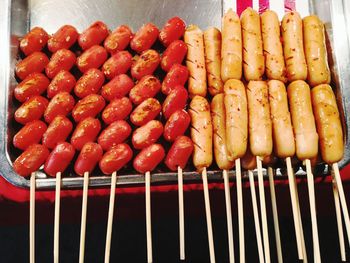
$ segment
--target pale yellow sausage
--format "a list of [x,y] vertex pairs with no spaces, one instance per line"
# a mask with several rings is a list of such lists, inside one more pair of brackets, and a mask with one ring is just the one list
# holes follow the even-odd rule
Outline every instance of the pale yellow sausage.
[[249,113],[249,141],[250,147],[252,154],[256,156],[263,157],[271,155],[273,146],[272,139],[272,124],[270,116],[270,112],[268,96],[268,87],[265,81],[249,81],[247,88],[248,111]]
[[256,11],[249,7],[241,14],[242,35],[243,45],[243,67],[245,79],[248,81],[253,80],[261,80],[263,75],[265,71],[265,65],[263,51],[263,46],[261,33],[260,16]]
[[270,110],[273,129],[273,135],[274,151],[278,158],[283,158],[290,157],[294,156],[295,152],[295,143],[292,124],[291,123],[291,118],[288,106],[288,102],[286,88],[283,82],[276,80],[268,80]]
[[282,31],[283,43],[284,55],[287,73],[287,77],[290,82],[296,80],[306,80],[307,76],[307,66],[304,52],[303,39],[303,34],[302,21],[299,14],[296,12],[289,12],[283,17],[282,24]]
[[214,153],[215,159],[218,166],[221,169],[229,170],[234,166],[234,162],[228,160],[227,156],[226,139],[226,133],[225,129],[226,123],[224,100],[224,94],[222,93],[217,95],[212,99],[211,106],[211,113],[213,125],[213,131]]
[[304,17],[303,21],[303,25],[304,47],[308,70],[308,84],[313,87],[322,84],[330,84],[330,71],[328,65],[327,52],[325,40],[324,26],[321,20],[315,15]]
[[285,82],[287,81],[286,76],[286,71],[282,45],[281,40],[280,27],[280,23],[277,15],[274,11],[268,10],[261,14],[261,25],[262,31],[263,47],[265,59],[265,72],[268,79],[274,79],[279,80]]
[[200,173],[204,167],[209,167],[212,162],[212,136],[213,138],[212,122],[210,112],[210,106],[208,102],[204,97],[198,96],[194,96],[190,104],[189,109],[189,113],[191,117],[191,137],[193,141],[194,145],[193,160],[194,165]]
[[326,163],[331,164],[338,162],[343,158],[344,151],[343,136],[343,132],[338,109],[335,96],[330,86],[326,84],[322,84],[313,88],[311,92],[313,108],[314,111],[317,129],[320,139],[320,147],[322,158]]
[[198,95],[205,97],[207,92],[206,74],[205,63],[204,47],[203,38],[203,32],[197,25],[191,25],[186,28],[184,35],[184,40],[187,45],[188,49],[186,61],[186,65],[189,71],[188,90],[191,97]]
[[244,156],[247,148],[248,136],[248,113],[246,93],[245,88],[242,82],[238,80],[231,79],[226,82],[224,86],[224,101],[226,116],[226,141],[228,157],[229,160],[233,161]]
[[205,57],[206,69],[207,73],[208,87],[209,93],[213,96],[219,93],[223,93],[223,83],[221,79],[221,33],[216,27],[211,27],[204,32]]
[[221,77],[223,82],[225,82],[229,79],[241,79],[242,75],[242,45],[241,26],[239,16],[231,9],[229,9],[222,19],[222,38],[221,61]]
[[311,159],[317,156],[318,150],[318,135],[316,131],[315,121],[312,108],[311,99],[311,95],[309,85],[304,81],[299,80],[294,82],[290,83],[287,90],[292,120],[293,129],[296,142],[296,154],[299,160]]

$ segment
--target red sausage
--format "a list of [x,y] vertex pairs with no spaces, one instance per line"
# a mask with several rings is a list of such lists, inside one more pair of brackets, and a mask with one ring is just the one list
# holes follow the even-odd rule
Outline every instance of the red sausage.
[[19,46],[20,46],[21,51],[27,56],[37,51],[41,51],[44,47],[49,39],[49,35],[47,33],[43,28],[39,27],[35,27],[25,35],[20,42]]
[[42,142],[47,148],[52,149],[56,146],[57,143],[64,142],[72,131],[73,127],[73,125],[67,117],[60,115],[54,118],[49,125],[45,133],[43,134],[42,138]]
[[34,120],[37,120],[41,118],[45,111],[49,103],[47,99],[41,96],[33,96],[25,102],[16,110],[14,115],[15,119],[18,123],[23,124],[23,125]]
[[152,120],[140,127],[135,130],[132,136],[132,143],[135,149],[142,149],[156,142],[162,134],[163,132],[163,126],[161,122],[156,120]]
[[192,153],[194,148],[192,140],[189,137],[185,136],[179,136],[172,145],[166,157],[165,162],[166,166],[172,171],[176,171],[178,167],[184,169]]
[[76,80],[74,76],[68,71],[64,70],[61,70],[52,80],[50,84],[48,85],[47,90],[47,97],[50,98],[54,97],[57,94],[61,92],[66,92],[70,93],[76,84]]
[[125,121],[123,120],[119,120],[110,124],[107,128],[103,130],[98,138],[98,142],[101,146],[104,151],[107,151],[116,145],[121,143],[123,142],[130,136],[131,132],[131,128],[129,124]]
[[55,32],[50,39],[49,39],[47,44],[48,46],[49,51],[53,53],[61,49],[69,49],[76,41],[79,35],[79,34],[75,27],[74,27],[70,25],[64,25]]
[[98,119],[94,119],[94,118],[89,117],[79,122],[72,135],[71,139],[71,143],[74,147],[75,149],[80,150],[81,150],[84,145],[88,142],[94,142],[96,139],[101,129],[101,125]]
[[163,54],[161,61],[161,67],[164,71],[168,72],[174,64],[181,64],[187,53],[187,45],[181,40],[176,40],[170,44],[167,48]]
[[49,150],[44,146],[39,144],[35,144],[30,146],[14,161],[13,166],[14,170],[20,175],[23,176],[27,176],[34,172],[38,170],[42,164],[44,164],[46,160],[49,155]]
[[159,92],[161,88],[161,84],[159,80],[155,77],[151,75],[146,75],[148,76],[145,76],[140,80],[138,82],[131,90],[129,94],[129,97],[132,102],[137,105],[141,103],[145,100],[149,98],[153,97]]
[[102,87],[101,94],[106,100],[111,101],[117,98],[121,98],[127,95],[133,87],[134,86],[134,82],[132,80],[128,75],[124,74],[121,74],[115,77]]
[[179,85],[184,86],[186,82],[188,79],[189,73],[187,67],[179,64],[174,64],[171,68],[165,77],[162,84],[162,93],[166,95],[168,95],[172,89]]
[[56,116],[61,115],[65,116],[70,113],[73,108],[74,108],[75,102],[75,101],[72,95],[71,95],[67,92],[61,92],[54,96],[51,100],[45,111],[44,116],[46,122],[49,123],[53,120]]
[[111,79],[117,76],[117,75],[126,73],[130,68],[132,63],[132,55],[127,51],[121,51],[117,53],[116,53],[105,62],[102,67],[102,71],[106,77],[107,79]]
[[48,157],[46,161],[44,166],[44,170],[47,174],[51,176],[55,176],[58,172],[63,172],[68,166],[74,157],[75,151],[73,146],[67,142],[64,142],[57,144]]
[[104,155],[100,161],[99,166],[101,170],[104,174],[111,174],[116,171],[118,171],[126,165],[127,165],[127,163],[131,161],[133,154],[131,148],[127,144],[123,143],[112,148],[107,152]]
[[130,47],[135,51],[138,53],[140,53],[152,47],[152,46],[155,42],[157,39],[159,32],[158,28],[153,24],[152,23],[148,23],[144,25],[136,32],[136,33],[130,43]]
[[39,120],[35,120],[33,121],[28,123],[23,127],[21,129],[14,137],[13,139],[13,143],[15,147],[20,149],[23,150],[27,149],[30,145],[40,143],[41,139],[47,128],[46,124],[43,122]]
[[104,46],[107,51],[112,54],[115,54],[116,52],[124,50],[129,44],[133,36],[133,34],[129,27],[125,25],[120,25],[122,26],[119,26],[106,38],[104,42]]
[[96,69],[90,69],[78,80],[74,88],[74,92],[77,97],[82,98],[83,98],[91,94],[93,94],[98,93],[98,92],[101,88],[103,84],[105,79],[103,74],[100,70]]
[[140,173],[144,173],[153,171],[157,166],[164,158],[165,156],[165,152],[163,148],[160,144],[153,144],[143,149],[135,158],[133,164],[134,169],[138,172]]
[[33,73],[38,73],[43,72],[46,66],[49,62],[48,58],[44,53],[40,52],[35,52],[25,58],[16,65],[15,69],[15,73],[18,78],[22,80],[26,78],[29,75]]
[[155,119],[160,112],[161,110],[161,106],[158,100],[157,100],[153,98],[148,98],[150,99],[147,99],[137,106],[131,114],[130,116],[130,120],[133,124],[137,126],[141,126],[145,124],[151,120]]
[[179,136],[183,135],[189,126],[191,120],[189,114],[184,110],[178,110],[172,114],[166,123],[164,129],[164,133],[163,135],[166,140],[171,142],[175,140]]
[[83,50],[86,50],[94,45],[98,45],[99,44],[108,36],[109,32],[107,25],[100,21],[97,21],[92,24],[84,31],[80,34],[78,38],[78,42],[80,46]]
[[175,111],[185,108],[187,101],[188,97],[188,93],[186,89],[184,87],[180,86],[176,86],[173,90],[171,90],[169,94],[164,101],[162,110],[164,116],[167,120]]
[[18,84],[14,90],[14,95],[17,100],[21,102],[23,102],[32,97],[38,95],[40,95],[45,92],[50,82],[49,80],[44,74],[40,73],[33,73],[25,78],[23,81]]
[[132,105],[130,101],[127,97],[122,97],[124,98],[116,99],[112,100],[109,105],[107,105],[102,114],[102,118],[103,120],[106,124],[110,124],[115,121],[119,120],[123,120],[127,118],[131,112],[132,110]]
[[149,49],[151,50],[144,51],[136,61],[132,64],[131,69],[131,73],[132,77],[139,80],[143,77],[147,75],[152,75],[153,73],[157,68],[160,62],[160,56],[155,50]]
[[88,117],[93,117],[93,118],[101,112],[105,106],[105,101],[102,96],[95,94],[91,94],[82,99],[77,103],[72,111],[72,117],[74,118],[75,122],[79,122],[84,119]]
[[61,70],[65,70],[69,71],[72,68],[76,61],[76,57],[74,53],[71,51],[67,49],[61,49],[59,50],[53,54],[49,62],[46,67],[45,71],[47,76],[51,79],[55,77]]
[[106,50],[102,47],[98,45],[94,45],[85,51],[77,58],[76,62],[77,66],[82,73],[84,73],[93,68],[100,68],[107,59],[108,58],[108,54]]
[[185,27],[186,27],[185,23],[181,18],[177,17],[172,17],[174,18],[169,19],[165,25],[160,32],[159,37],[159,39],[164,46],[167,47],[174,41],[182,37],[185,31]]
[[81,150],[79,155],[75,163],[74,168],[75,172],[82,177],[84,173],[87,172],[91,173],[94,169],[96,165],[101,159],[103,155],[103,151],[100,145],[96,143],[90,142],[89,142],[85,144]]

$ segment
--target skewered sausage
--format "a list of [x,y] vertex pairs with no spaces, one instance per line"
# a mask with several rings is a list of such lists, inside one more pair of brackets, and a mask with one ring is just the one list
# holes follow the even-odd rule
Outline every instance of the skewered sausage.
[[21,40],[19,46],[22,52],[27,56],[37,51],[41,51],[45,46],[49,38],[49,36],[45,30],[43,28],[39,27],[33,27]]
[[104,75],[100,70],[93,68],[84,73],[84,74],[77,82],[74,88],[74,92],[77,97],[82,98],[83,98],[91,94],[98,93],[98,92],[101,88],[104,82]]
[[74,108],[75,102],[74,98],[67,92],[61,92],[56,95],[52,98],[45,111],[44,116],[46,122],[49,123],[53,120],[56,116],[61,115],[65,116],[69,114],[72,110]]
[[130,43],[130,45],[131,49],[132,49],[138,53],[140,53],[152,47],[153,43],[154,44],[158,37],[159,31],[157,27],[153,24],[152,23],[148,23],[144,25],[135,33],[135,34],[133,38]]
[[101,159],[103,155],[103,151],[100,145],[96,143],[90,142],[88,142],[83,146],[75,163],[74,168],[75,171],[78,175],[83,176],[85,172],[87,172],[91,173],[94,169],[96,165]]
[[40,119],[43,115],[49,103],[47,99],[41,96],[34,96],[30,98],[25,102],[16,110],[14,114],[15,120],[19,123],[24,125],[25,124],[34,120],[36,120]]
[[165,163],[168,168],[172,171],[176,171],[179,166],[182,170],[186,167],[188,160],[190,157],[193,151],[194,146],[192,141],[189,137],[185,136],[179,136],[172,145],[165,159]]
[[112,79],[118,75],[123,74],[125,74],[130,68],[132,64],[132,55],[127,51],[120,51],[115,54],[111,57],[104,63],[102,67],[102,71],[106,77],[108,79]]
[[15,69],[15,73],[18,78],[22,80],[23,80],[28,76],[33,73],[38,73],[43,72],[46,66],[49,62],[48,58],[44,53],[40,52],[35,52],[25,58],[16,65]]
[[22,81],[18,84],[14,90],[14,95],[17,100],[21,102],[24,102],[30,98],[37,95],[40,95],[45,92],[50,83],[49,79],[43,74],[41,73],[33,73],[28,76]]
[[168,95],[172,89],[179,85],[183,87],[188,79],[189,73],[187,67],[179,64],[174,64],[171,68],[165,77],[162,83],[162,87],[161,89],[163,94]]
[[138,81],[134,87],[130,90],[129,97],[132,102],[136,105],[140,104],[141,103],[145,100],[153,97],[159,92],[161,88],[161,84],[159,80],[154,76],[150,75],[146,75]]
[[153,73],[157,68],[160,62],[160,55],[154,50],[150,49],[141,53],[141,54],[132,65],[131,68],[131,73],[132,77],[139,80],[143,77],[147,75],[152,75]]
[[188,127],[191,121],[191,119],[189,115],[186,111],[182,109],[175,112],[170,116],[165,125],[163,137],[168,141],[172,142],[173,141],[178,137],[184,134]]
[[42,142],[47,148],[51,149],[55,147],[57,143],[64,142],[72,131],[73,129],[73,124],[67,117],[60,115],[54,118],[49,125],[46,131],[43,135],[42,138]]
[[135,158],[133,162],[133,166],[136,171],[140,173],[144,173],[153,171],[157,166],[164,158],[165,156],[165,152],[163,147],[159,144],[153,144],[143,149]]
[[108,55],[107,51],[102,47],[98,45],[94,45],[86,50],[77,58],[76,63],[77,66],[82,73],[84,73],[93,68],[99,68],[104,64],[107,59]]
[[84,119],[88,117],[95,117],[102,111],[105,106],[105,101],[101,95],[93,94],[91,94],[80,100],[78,102],[75,106],[72,111],[72,117],[74,118],[75,122],[79,122]]
[[74,53],[71,51],[67,49],[60,49],[52,55],[50,60],[45,69],[45,72],[47,76],[51,79],[55,77],[61,70],[64,70],[69,71],[74,65],[76,61],[76,57]]
[[186,27],[185,23],[181,18],[177,17],[172,17],[174,18],[169,19],[162,29],[161,30],[159,34],[159,39],[164,46],[167,47],[174,41],[182,37],[185,31],[185,27]]
[[161,67],[164,71],[168,72],[173,65],[176,64],[181,64],[186,55],[188,49],[186,44],[181,40],[176,40],[170,44],[164,52],[162,56],[161,63]]
[[140,127],[135,130],[132,136],[132,143],[135,149],[143,149],[156,142],[162,134],[163,132],[163,126],[161,122],[156,120],[152,120]]
[[47,44],[49,51],[53,53],[61,49],[68,49],[75,43],[78,38],[79,34],[76,29],[76,28],[70,25],[64,25],[55,32],[48,41]]
[[111,174],[114,172],[119,170],[125,166],[132,158],[133,154],[131,149],[129,145],[122,143],[112,148],[107,152],[105,153],[99,163],[99,166],[101,170],[104,174]]
[[128,75],[125,74],[121,74],[115,77],[102,87],[101,91],[101,95],[108,101],[112,101],[112,100],[117,98],[121,98],[127,95],[133,87],[134,86],[134,82],[132,80]]
[[153,98],[148,98],[150,99],[147,99],[137,106],[131,114],[130,116],[130,120],[133,124],[137,126],[141,126],[145,124],[149,121],[152,120],[157,117],[161,110],[161,106],[158,100],[157,100]]
[[172,115],[175,111],[183,109],[186,105],[187,103],[188,95],[187,91],[184,87],[180,86],[177,86],[171,91],[164,101],[162,109],[164,117],[167,119]]
[[120,25],[122,26],[118,26],[109,36],[108,35],[104,42],[104,46],[107,51],[113,55],[114,54],[127,48],[133,36],[133,34],[131,30],[128,26],[124,25]]
[[130,101],[127,97],[122,97],[124,98],[116,99],[112,100],[106,107],[102,113],[102,118],[105,123],[108,124],[118,120],[123,120],[127,118],[131,112],[132,110],[132,105]]
[[74,147],[76,149],[80,151],[84,145],[85,144],[89,142],[94,142],[101,129],[101,125],[99,120],[89,117],[79,122],[74,131],[71,138],[71,143]]
[[26,150],[30,145],[36,144],[40,142],[42,137],[45,132],[47,128],[46,124],[43,122],[39,120],[35,120],[33,121],[28,123],[23,127],[20,130],[14,137],[13,139],[13,143],[15,147],[22,150]]
[[61,92],[66,92],[70,93],[75,86],[76,84],[76,80],[74,76],[68,71],[64,70],[62,70],[53,78],[47,88],[47,97],[50,98],[54,97],[57,94]]
[[108,35],[109,33],[108,28],[106,24],[100,21],[96,21],[80,34],[78,38],[78,42],[80,46],[83,50],[86,50],[91,47],[95,45],[99,45]]
[[49,175],[51,176],[55,176],[58,172],[63,172],[68,166],[72,160],[74,156],[75,152],[74,147],[70,144],[66,142],[62,142],[62,143],[57,144],[48,157],[45,163],[44,168],[45,172]]
[[113,147],[123,142],[130,136],[131,132],[132,131],[130,126],[126,121],[122,120],[119,120],[112,123],[106,128],[103,130],[98,138],[98,142],[101,146],[103,150],[107,151]]

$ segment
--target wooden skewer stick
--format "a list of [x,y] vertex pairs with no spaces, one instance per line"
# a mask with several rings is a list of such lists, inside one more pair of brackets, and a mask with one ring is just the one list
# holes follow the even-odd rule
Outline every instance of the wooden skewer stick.
[[343,229],[342,220],[341,210],[340,205],[339,194],[335,180],[334,176],[334,172],[332,169],[332,182],[333,194],[334,198],[336,215],[338,232],[339,242],[341,257],[341,259],[344,263],[346,260],[345,245]]
[[79,263],[84,263],[85,242],[86,225],[87,205],[88,192],[89,178],[89,173],[87,172],[84,173],[83,187],[83,191],[82,208],[81,227],[80,240],[79,260]]
[[61,172],[57,172],[56,176],[56,180],[55,199],[55,208],[54,227],[54,263],[59,263],[59,236],[60,216],[60,202],[61,182]]
[[112,233],[113,224],[113,220],[115,201],[115,193],[117,176],[117,172],[116,171],[112,173],[111,180],[111,187],[110,192],[109,209],[108,215],[107,230],[106,237],[105,256],[105,263],[109,263],[110,261],[110,252]]
[[203,189],[204,193],[205,205],[206,214],[207,226],[208,238],[210,257],[210,261],[211,263],[215,263],[215,253],[213,237],[212,222],[211,215],[210,202],[209,193],[207,175],[207,171],[205,167],[202,172]]
[[259,189],[260,205],[262,221],[263,237],[264,246],[265,258],[265,262],[268,263],[270,262],[270,252],[269,243],[268,228],[266,210],[266,205],[264,187],[262,164],[261,158],[258,156],[256,157],[257,163],[258,177]]
[[250,185],[252,201],[253,212],[254,218],[255,227],[257,243],[259,258],[259,262],[264,262],[264,256],[262,242],[260,225],[258,209],[257,205],[257,201],[255,189],[254,176],[252,171],[250,170],[248,170],[248,174]]
[[343,214],[346,230],[349,244],[350,246],[350,221],[348,209],[346,201],[342,183],[340,175],[339,168],[337,163],[331,165],[334,172],[334,176],[336,181],[337,188],[339,193],[340,200],[342,207]]
[[228,237],[229,247],[229,255],[230,263],[232,263],[235,261],[234,258],[234,246],[233,233],[232,214],[231,206],[230,189],[229,182],[228,171],[227,170],[223,170],[224,185],[225,193],[226,210],[227,220]]
[[299,216],[300,213],[299,208],[297,196],[298,196],[295,179],[295,177],[291,163],[291,158],[287,156],[286,160],[287,172],[289,183],[290,193],[292,206],[293,216],[295,231],[297,245],[298,255],[299,259],[302,260],[307,258],[307,257],[306,253],[304,256],[303,251],[303,245],[305,246],[303,239],[301,236],[303,235],[303,231],[301,219]]
[[307,178],[309,194],[310,209],[312,226],[313,245],[314,255],[314,260],[316,263],[321,262],[318,232],[317,222],[316,209],[315,197],[314,184],[314,178],[311,167],[311,163],[309,159],[306,159],[305,161],[307,173]]
[[183,187],[183,172],[181,167],[179,165],[178,167],[178,192],[179,212],[179,232],[180,252],[180,260],[185,260],[185,239],[184,212],[184,206]]
[[277,206],[275,189],[273,176],[274,178],[274,173],[272,167],[268,167],[267,170],[268,175],[269,179],[270,190],[271,198],[272,209],[273,215],[274,227],[276,244],[277,250],[277,254],[278,262],[281,263],[283,262],[283,258],[281,242],[280,233],[279,223]]
[[35,191],[36,185],[35,176],[35,172],[33,172],[32,174],[31,172],[30,183],[30,220],[29,224],[30,240],[30,263],[34,263],[35,261]]
[[236,170],[236,174],[237,194],[238,216],[239,234],[239,246],[240,258],[240,262],[243,263],[245,262],[245,245],[244,224],[244,214],[243,201],[242,186],[241,165],[240,159],[236,159],[235,162]]
[[146,172],[145,175],[145,188],[146,210],[146,225],[147,245],[147,257],[148,263],[152,263],[153,261],[152,248],[152,237],[151,218],[151,194],[150,185],[151,177],[150,172]]

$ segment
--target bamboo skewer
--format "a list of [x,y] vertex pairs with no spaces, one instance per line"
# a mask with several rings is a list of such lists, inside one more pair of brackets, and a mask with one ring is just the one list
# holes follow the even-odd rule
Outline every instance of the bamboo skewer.
[[88,191],[89,179],[89,172],[85,172],[84,174],[83,185],[83,191],[82,208],[81,227],[80,240],[79,259],[79,263],[84,263],[85,243],[86,224],[87,206]]
[[104,262],[107,263],[111,262],[110,261],[110,252],[112,233],[113,224],[113,220],[115,201],[115,193],[117,176],[117,172],[116,171],[112,173],[111,178],[111,186],[110,193],[109,208],[108,217],[107,228],[106,239],[105,254],[105,258]]
[[146,172],[145,175],[145,187],[146,211],[146,225],[147,245],[147,261],[148,263],[152,263],[153,261],[152,248],[152,234],[151,215],[151,194],[150,185],[151,177],[150,172]]
[[208,238],[210,257],[210,261],[211,263],[215,263],[215,253],[213,237],[212,222],[211,215],[210,202],[209,193],[207,175],[207,171],[205,167],[202,172],[203,189],[204,193],[205,205],[206,214],[207,226]]
[[308,186],[309,194],[310,209],[312,226],[312,230],[314,253],[314,261],[318,263],[319,262],[321,262],[320,252],[319,243],[318,229],[317,225],[316,208],[315,197],[314,182],[314,178],[311,167],[311,163],[309,159],[306,159],[305,162],[306,163],[307,177]]
[[279,263],[282,263],[283,261],[282,247],[281,245],[280,230],[279,226],[278,213],[277,206],[275,189],[273,175],[274,177],[274,173],[272,167],[268,167],[267,170],[268,175],[269,179],[270,190],[272,207],[274,226],[275,236],[277,251],[277,258]]
[[260,205],[262,221],[263,237],[265,256],[265,261],[266,263],[270,262],[270,252],[269,243],[268,228],[266,210],[266,205],[264,187],[262,164],[261,158],[257,156],[256,158],[257,162],[258,178],[259,187]]
[[244,216],[243,199],[242,186],[241,165],[240,159],[236,159],[235,161],[236,171],[236,175],[237,193],[238,213],[239,236],[239,241],[240,261],[241,263],[245,262],[245,245],[244,224]]
[[234,246],[233,233],[232,214],[231,206],[230,189],[229,182],[228,171],[227,170],[223,170],[224,185],[225,191],[225,200],[226,206],[227,224],[228,233],[229,251],[229,258],[231,263],[235,262],[234,257]]
[[179,232],[180,252],[180,260],[185,260],[185,239],[184,212],[184,206],[183,187],[183,172],[181,167],[179,165],[178,167],[178,192],[179,212]]
[[54,263],[58,263],[59,261],[59,236],[60,216],[60,202],[61,182],[61,172],[57,172],[56,176],[56,180],[55,199],[55,207],[54,226]]
[[36,175],[34,171],[32,174],[31,172],[30,183],[30,220],[29,224],[30,242],[30,263],[34,263],[35,261],[35,190],[36,186],[35,175]]
[[261,232],[260,226],[259,215],[257,204],[257,200],[256,196],[254,179],[253,172],[250,170],[248,170],[248,174],[250,185],[252,201],[253,212],[254,218],[255,228],[257,243],[259,259],[259,262],[264,262],[264,255],[262,243]]

